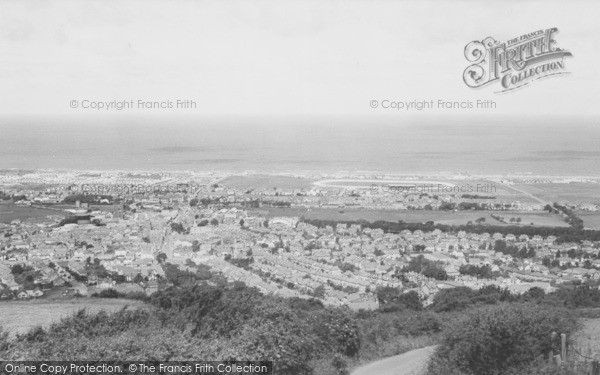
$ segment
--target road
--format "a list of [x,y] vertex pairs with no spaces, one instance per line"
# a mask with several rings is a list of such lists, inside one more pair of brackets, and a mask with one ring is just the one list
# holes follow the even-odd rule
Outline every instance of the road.
[[526,191],[504,183],[496,182],[494,182],[506,188],[517,192],[527,196],[544,205],[550,203],[536,196],[531,193]]
[[350,374],[352,375],[422,375],[429,359],[437,346],[430,346],[423,348],[414,350],[395,356],[367,364],[358,368]]

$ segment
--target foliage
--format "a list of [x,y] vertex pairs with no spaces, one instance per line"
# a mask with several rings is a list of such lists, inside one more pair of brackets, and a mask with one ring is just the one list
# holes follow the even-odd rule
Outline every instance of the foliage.
[[148,297],[142,292],[136,292],[122,293],[115,290],[116,289],[109,288],[92,294],[91,297],[102,298],[119,298],[139,300],[144,301],[148,300]]
[[387,287],[379,287],[376,291],[376,293],[379,305],[379,309],[384,312],[397,311],[407,309],[418,311],[423,310],[423,305],[418,294],[414,291],[410,291],[404,294],[399,288]]
[[435,262],[426,259],[423,255],[419,255],[411,259],[409,263],[404,270],[405,272],[409,271],[420,273],[427,277],[432,278],[439,280],[447,280],[448,276],[446,272],[442,266]]
[[491,266],[487,265],[478,266],[469,264],[464,264],[459,267],[459,273],[479,278],[485,278],[490,279],[495,276],[492,270]]
[[429,375],[456,373],[479,375],[514,374],[517,369],[527,366],[540,356],[546,356],[549,352],[557,349],[557,343],[550,340],[550,332],[571,333],[576,327],[575,320],[566,310],[531,304],[503,304],[493,306],[486,306],[468,312],[460,322],[448,329],[429,366]]
[[185,229],[183,225],[180,223],[171,223],[170,226],[173,232],[175,232],[179,234],[189,234],[189,229]]
[[473,305],[482,304],[495,304],[501,302],[512,302],[519,298],[509,293],[508,289],[503,289],[497,286],[492,285],[488,285],[478,290],[473,290],[467,287],[459,287],[441,290],[435,295],[433,303],[431,307],[435,312],[443,312],[461,310]]

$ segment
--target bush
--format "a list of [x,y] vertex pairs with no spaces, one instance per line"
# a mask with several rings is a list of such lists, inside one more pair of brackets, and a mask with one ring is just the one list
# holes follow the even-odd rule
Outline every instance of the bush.
[[449,328],[429,365],[429,375],[445,375],[458,373],[472,375],[502,375],[514,374],[541,356],[547,356],[548,352],[558,349],[559,342],[551,342],[551,332],[564,333],[572,333],[576,326],[573,316],[563,309],[537,305],[516,303],[504,304],[479,308],[469,312],[461,321]]
[[386,287],[379,287],[376,292],[380,311],[385,312],[399,311],[401,310],[408,309],[418,311],[423,310],[423,305],[417,292],[411,291],[404,293],[398,288]]
[[[514,302],[519,300],[519,297],[510,294],[507,289],[492,285],[488,285],[478,290],[473,290],[467,287],[459,287],[442,290],[435,295],[432,307],[435,312],[445,312],[462,310],[473,305],[484,304],[495,304],[501,302]],[[532,292],[536,297],[539,293],[535,291],[527,293],[527,298],[533,299],[533,297],[530,298]]]

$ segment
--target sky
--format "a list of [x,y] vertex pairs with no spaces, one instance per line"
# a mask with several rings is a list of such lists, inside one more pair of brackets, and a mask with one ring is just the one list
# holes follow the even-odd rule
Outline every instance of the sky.
[[[479,115],[548,118],[559,116],[597,118],[600,113],[600,77],[597,66],[600,56],[596,38],[600,35],[600,2],[591,0],[560,1],[410,0],[283,1],[241,0],[216,1],[96,0],[82,1],[60,0],[0,0],[0,121],[17,118],[118,118],[130,115],[203,118],[246,118],[268,116],[299,118],[303,116],[389,120],[430,116]],[[574,56],[564,61],[570,74],[538,81],[526,88],[496,95],[500,85],[471,90],[462,80],[463,71],[469,64],[464,56],[465,44],[490,36],[505,41],[536,30],[551,27],[559,28],[556,39],[558,46],[571,51]],[[432,100],[455,101],[494,100],[497,108],[410,111],[381,108],[384,100],[391,102]],[[137,109],[139,101],[164,101],[193,100],[197,108]],[[82,108],[84,102],[132,101],[135,108],[125,110]]]

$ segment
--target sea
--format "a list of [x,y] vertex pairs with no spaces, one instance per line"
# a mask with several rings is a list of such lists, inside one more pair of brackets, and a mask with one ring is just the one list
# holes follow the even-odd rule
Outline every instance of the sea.
[[370,121],[366,119],[281,119],[193,120],[178,121],[166,119],[104,120],[53,120],[37,119],[0,120],[0,169],[116,170],[254,172],[300,173],[375,172],[406,174],[458,173],[483,175],[600,176],[600,122],[593,120],[571,120],[567,118],[531,121],[519,118],[411,121]]

